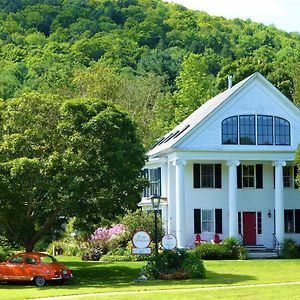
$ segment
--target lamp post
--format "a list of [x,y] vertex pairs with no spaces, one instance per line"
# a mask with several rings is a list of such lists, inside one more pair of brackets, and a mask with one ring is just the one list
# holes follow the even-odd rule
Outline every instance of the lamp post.
[[154,214],[155,220],[154,218],[155,226],[155,233],[154,231],[155,237],[155,255],[159,254],[158,253],[158,236],[157,219],[157,213],[159,208],[161,197],[157,195],[151,195],[150,197],[152,204],[154,212]]

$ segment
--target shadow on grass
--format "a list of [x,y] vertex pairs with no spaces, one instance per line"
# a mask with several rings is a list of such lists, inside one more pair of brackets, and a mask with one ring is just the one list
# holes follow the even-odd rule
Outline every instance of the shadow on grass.
[[[244,282],[255,281],[257,277],[246,275],[217,273],[209,271],[206,272],[206,278],[202,279],[176,280],[149,280],[145,282],[137,283],[133,281],[140,275],[140,268],[147,263],[133,263],[129,262],[125,263],[111,263],[89,262],[68,262],[67,265],[73,270],[74,278],[69,280],[62,286],[55,285],[56,288],[74,290],[85,287],[86,288],[104,288],[117,291],[125,288],[144,289],[156,287],[157,288],[166,288],[167,285],[169,288],[194,287],[199,286],[239,284]],[[13,289],[20,285],[24,288],[28,289],[34,287],[28,283],[14,285],[1,283],[0,288]],[[42,289],[52,288],[52,284]]]

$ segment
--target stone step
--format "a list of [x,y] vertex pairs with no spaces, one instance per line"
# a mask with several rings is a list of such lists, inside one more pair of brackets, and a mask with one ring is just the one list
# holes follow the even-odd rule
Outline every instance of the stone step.
[[262,245],[258,245],[256,246],[247,246],[245,247],[248,253],[248,258],[251,259],[263,259],[278,258],[278,256],[275,250],[273,249],[268,249]]

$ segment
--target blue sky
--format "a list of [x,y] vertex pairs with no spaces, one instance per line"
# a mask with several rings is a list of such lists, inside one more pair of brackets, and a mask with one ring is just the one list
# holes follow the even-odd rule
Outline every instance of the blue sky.
[[211,15],[220,16],[227,18],[238,18],[245,19],[249,18],[253,21],[262,23],[266,25],[275,25],[276,28],[289,32],[296,31],[300,33],[300,0],[253,0],[249,1],[237,0],[166,0],[164,1],[178,3],[190,8],[204,11]]

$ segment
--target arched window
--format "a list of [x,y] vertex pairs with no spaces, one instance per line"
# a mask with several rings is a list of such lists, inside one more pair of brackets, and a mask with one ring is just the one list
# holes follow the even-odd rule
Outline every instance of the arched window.
[[245,145],[291,145],[291,141],[290,124],[287,120],[279,117],[270,116],[266,115],[242,115],[238,116],[234,116],[226,118],[222,122],[222,144],[233,145],[238,145],[236,144]]
[[290,145],[291,141],[290,140],[290,123],[286,120],[282,118],[276,117],[275,118],[275,145]]
[[233,116],[223,120],[222,125],[222,144],[238,144],[238,120],[237,116]]

